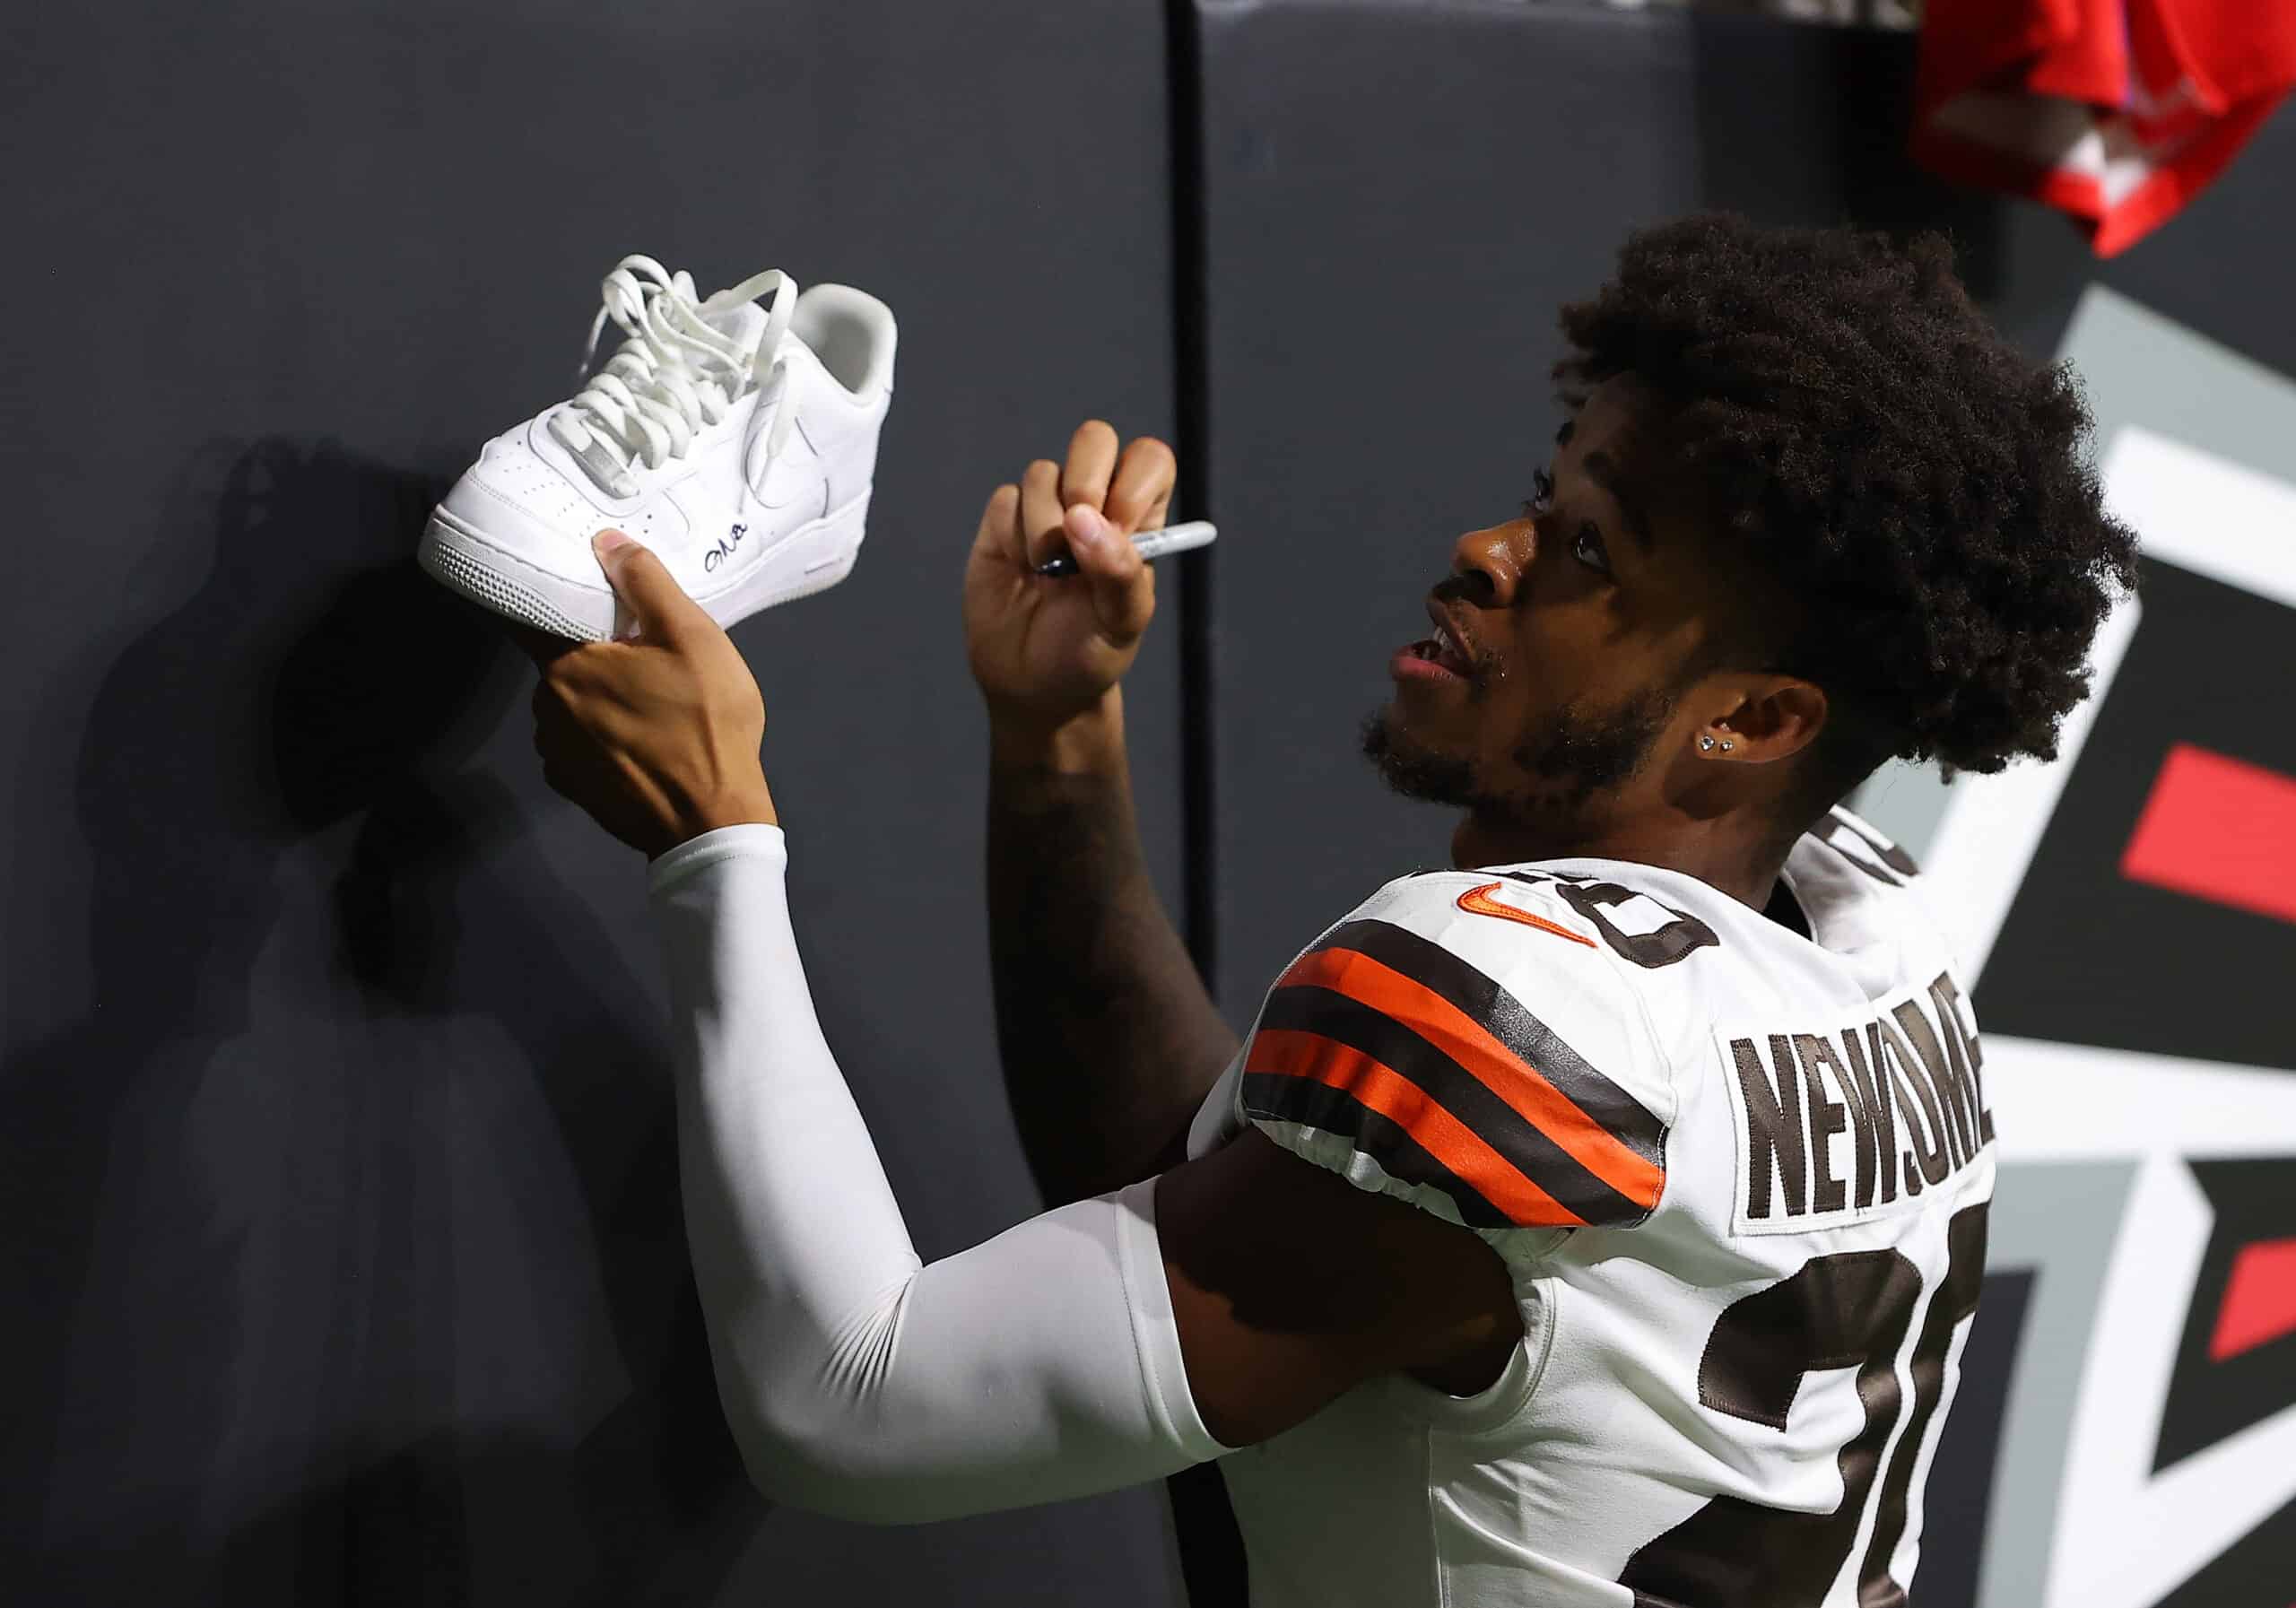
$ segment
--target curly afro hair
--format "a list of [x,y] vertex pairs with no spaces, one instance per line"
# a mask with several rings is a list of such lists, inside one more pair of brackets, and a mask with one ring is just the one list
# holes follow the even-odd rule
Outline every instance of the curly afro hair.
[[1592,299],[1562,309],[1561,329],[1572,350],[1554,369],[1567,403],[1622,372],[1655,395],[1660,416],[1649,439],[1702,495],[1718,539],[1735,541],[1772,583],[1759,591],[1790,602],[1783,615],[1749,609],[1742,648],[1826,691],[1830,714],[1806,760],[1804,803],[1822,811],[1891,756],[1938,760],[1949,771],[1994,772],[2019,755],[2055,757],[2060,720],[2088,691],[2087,649],[2118,594],[2136,585],[2135,534],[2106,514],[2087,450],[2092,424],[2071,365],[2031,363],[1995,334],[1952,274],[1949,242],[1932,233],[1899,247],[1886,234],[1842,229],[1761,228],[1733,214],[1704,214],[1637,231],[1623,246],[1615,277]]

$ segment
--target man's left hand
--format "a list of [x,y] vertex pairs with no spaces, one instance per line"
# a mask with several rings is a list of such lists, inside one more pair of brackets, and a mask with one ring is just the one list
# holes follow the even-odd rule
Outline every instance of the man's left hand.
[[742,822],[778,823],[759,756],[766,717],[761,692],[738,648],[651,552],[618,532],[601,532],[592,544],[636,632],[607,642],[578,643],[517,625],[512,630],[542,674],[534,697],[535,742],[548,785],[585,810],[613,836],[652,858],[704,831]]

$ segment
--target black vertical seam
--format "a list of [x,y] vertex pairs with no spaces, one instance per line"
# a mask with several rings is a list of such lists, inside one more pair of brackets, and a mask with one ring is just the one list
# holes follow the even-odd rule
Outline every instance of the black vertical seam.
[[[1175,390],[1179,487],[1174,517],[1206,517],[1213,506],[1206,287],[1208,258],[1200,31],[1195,0],[1165,0]],[[1216,666],[1213,630],[1217,548],[1205,548],[1179,560],[1178,603],[1183,933],[1187,952],[1218,1001]]]
[[[1196,0],[1164,0],[1177,456],[1181,478],[1173,517],[1206,517],[1213,506],[1208,364],[1207,290],[1208,264],[1201,35]],[[1217,1001],[1216,669],[1214,649],[1215,544],[1179,558],[1178,593],[1183,936],[1193,961]],[[1183,1591],[1191,1608],[1247,1608],[1248,1563],[1219,1464],[1206,1461],[1170,1475],[1165,1482]]]

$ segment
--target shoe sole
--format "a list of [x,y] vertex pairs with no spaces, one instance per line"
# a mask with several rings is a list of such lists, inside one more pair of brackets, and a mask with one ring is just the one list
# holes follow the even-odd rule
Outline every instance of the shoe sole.
[[[445,587],[498,614],[574,640],[603,641],[613,638],[616,599],[611,589],[597,589],[552,573],[489,540],[483,532],[440,508],[433,510],[417,548],[417,564]],[[753,613],[826,589],[845,578],[858,554],[870,494],[866,491],[848,504],[786,535],[731,584],[694,599],[723,627]]]

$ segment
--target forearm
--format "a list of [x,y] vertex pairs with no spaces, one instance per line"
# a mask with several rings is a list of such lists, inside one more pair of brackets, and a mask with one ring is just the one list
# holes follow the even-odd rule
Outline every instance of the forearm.
[[654,863],[651,899],[664,941],[673,1008],[681,1178],[687,1228],[722,1404],[752,1478],[770,1497],[835,1516],[883,1521],[935,1518],[1074,1496],[1156,1478],[1217,1453],[1189,1398],[1155,1229],[1153,1184],[1066,1205],[931,1266],[921,1266],[869,1137],[817,1024],[788,921],[778,829],[735,825],[671,851]]
[[993,725],[987,864],[991,961],[998,1034],[1007,1092],[1028,1162],[1050,1205],[1099,1193],[1155,1171],[1160,1150],[1179,1133],[1238,1047],[1157,897],[1142,850],[1129,783],[1118,693],[1111,689],[1099,711],[1046,734]]

